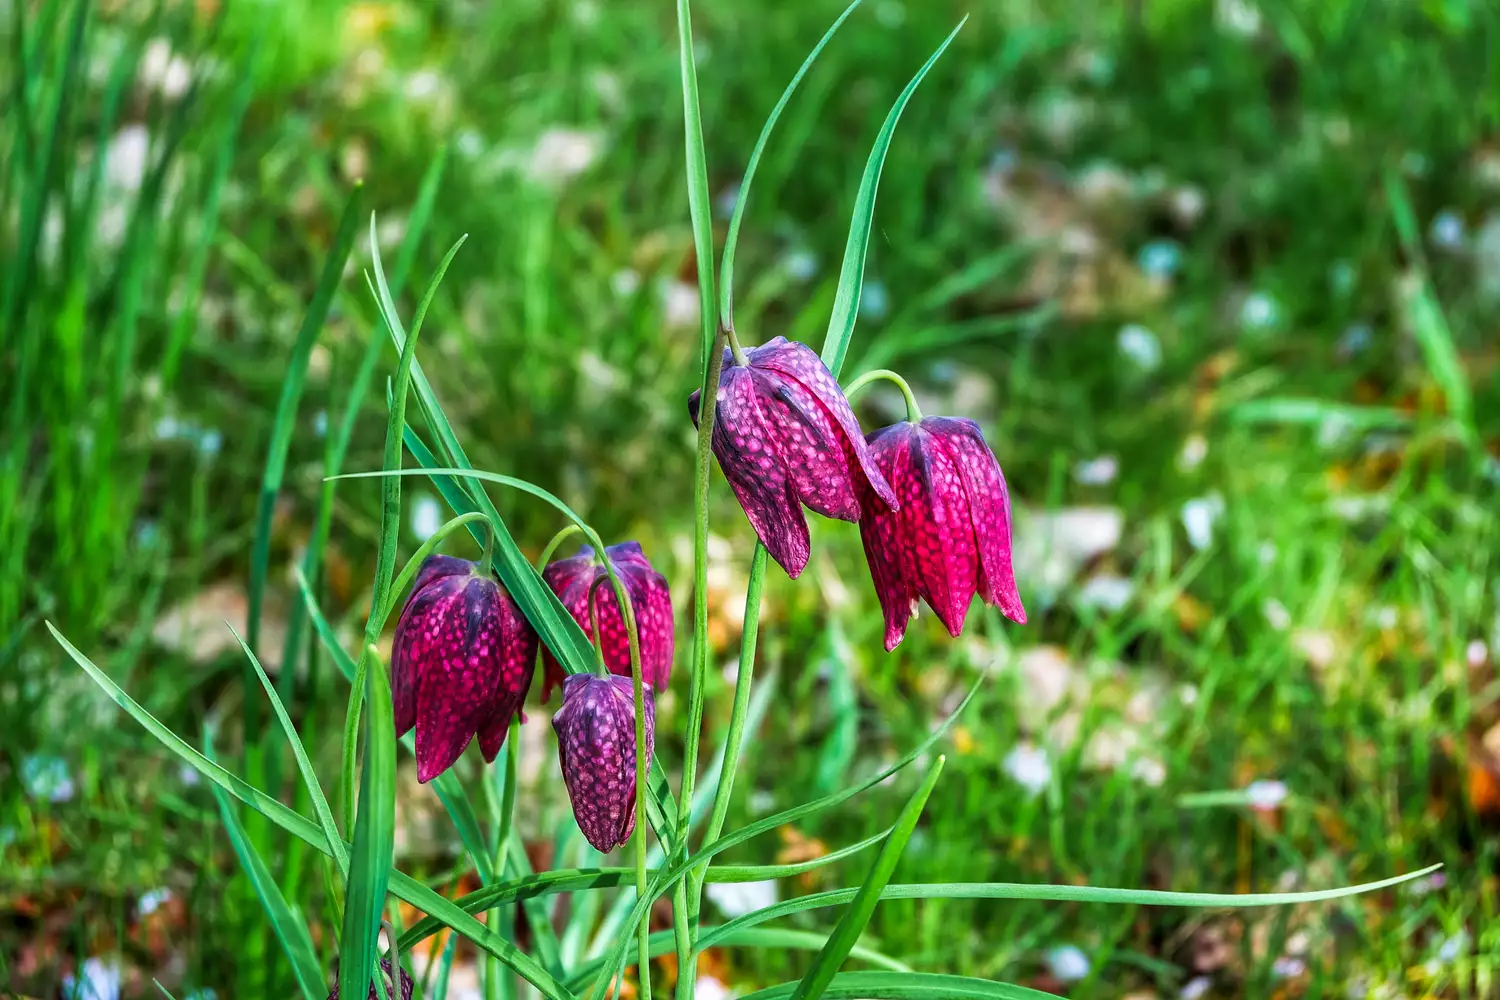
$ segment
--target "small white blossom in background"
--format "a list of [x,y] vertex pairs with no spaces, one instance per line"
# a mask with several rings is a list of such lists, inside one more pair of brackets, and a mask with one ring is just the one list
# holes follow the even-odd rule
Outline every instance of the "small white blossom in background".
[[1135,760],[1132,764],[1130,772],[1133,778],[1152,788],[1159,788],[1165,783],[1167,772],[1165,764],[1159,759],[1152,757],[1142,757]]
[[1470,949],[1471,941],[1469,934],[1464,930],[1460,930],[1444,939],[1437,950],[1437,962],[1443,965],[1452,965]]
[[1110,612],[1118,612],[1128,604],[1136,592],[1136,585],[1132,580],[1114,575],[1101,575],[1090,578],[1079,591],[1078,600],[1084,606],[1097,608]]
[[1049,754],[1046,749],[1029,744],[1022,744],[1013,748],[1005,757],[1002,766],[1008,776],[1033,795],[1038,794],[1050,784],[1052,772]]
[[139,899],[137,905],[137,914],[142,917],[148,916],[153,913],[172,898],[172,892],[165,888],[157,888],[144,893]]
[[1257,333],[1268,331],[1280,323],[1280,307],[1274,298],[1267,293],[1256,291],[1246,296],[1241,305],[1239,313],[1239,320],[1245,331]]
[[473,161],[485,152],[485,139],[476,129],[467,128],[459,131],[455,139],[455,148],[461,157]]
[[1061,982],[1068,983],[1080,981],[1087,977],[1091,967],[1088,957],[1075,945],[1062,945],[1050,949],[1046,954],[1047,965],[1053,976]]
[[124,126],[112,137],[106,150],[104,175],[106,183],[121,192],[131,193],[139,190],[146,174],[149,160],[150,135],[145,125],[137,123]]
[[674,280],[662,283],[659,289],[663,310],[663,319],[668,328],[683,329],[696,327],[700,320],[700,297],[698,285]]
[[313,429],[315,436],[321,439],[326,436],[328,428],[328,415],[326,409],[320,409],[314,414],[313,421]]
[[1074,466],[1074,478],[1080,485],[1107,485],[1116,479],[1119,469],[1119,462],[1116,456],[1108,453],[1092,459],[1080,461]]
[[196,769],[189,765],[183,763],[178,770],[178,778],[186,787],[194,787],[200,784],[202,780],[201,774]]
[[1176,242],[1169,240],[1155,240],[1144,245],[1138,255],[1137,264],[1141,271],[1151,278],[1159,280],[1169,279],[1175,276],[1181,268],[1182,260],[1182,250]]
[[1407,894],[1416,897],[1422,897],[1442,889],[1446,886],[1446,875],[1440,871],[1419,879],[1406,883],[1404,889]]
[[1208,440],[1201,434],[1195,433],[1188,436],[1185,440],[1177,462],[1179,469],[1185,472],[1191,472],[1197,469],[1206,457],[1208,452]]
[[738,203],[741,185],[738,180],[723,189],[715,198],[714,202],[715,212],[720,218],[727,219],[731,217]]
[[1475,639],[1468,643],[1466,650],[1466,660],[1470,667],[1477,669],[1485,664],[1489,657],[1489,650],[1487,645],[1483,640]]
[[1181,508],[1181,520],[1190,543],[1196,550],[1203,550],[1212,543],[1215,525],[1224,513],[1224,503],[1221,496],[1215,493],[1186,501]]
[[877,280],[867,280],[863,285],[859,305],[859,315],[863,318],[874,321],[884,319],[889,311],[889,294],[885,285]]
[[785,254],[782,259],[782,265],[789,276],[793,279],[800,282],[809,280],[816,275],[818,268],[818,262],[816,256],[806,249],[796,249]]
[[1168,207],[1176,222],[1184,228],[1190,228],[1201,219],[1207,206],[1206,197],[1200,188],[1190,185],[1175,188],[1168,197]]
[[1277,631],[1285,631],[1291,626],[1291,614],[1282,602],[1273,598],[1267,600],[1263,606],[1263,613],[1269,625]]
[[616,272],[611,276],[610,283],[612,292],[619,298],[627,298],[632,296],[639,290],[641,283],[641,276],[636,270],[625,268]]
[[1258,811],[1271,811],[1280,807],[1288,796],[1288,787],[1283,781],[1262,779],[1253,782],[1245,788],[1245,798],[1248,805]]
[[1161,366],[1162,356],[1160,342],[1154,333],[1142,325],[1131,323],[1122,327],[1118,334],[1118,349],[1129,358],[1143,371],[1153,371]]
[[1466,237],[1463,219],[1452,209],[1439,212],[1432,220],[1429,231],[1429,237],[1434,246],[1447,251],[1458,251],[1464,247]]
[[1226,33],[1247,38],[1259,35],[1262,25],[1262,14],[1258,6],[1249,0],[1217,0],[1215,7],[1215,20],[1218,27]]
[[53,803],[62,803],[71,800],[75,794],[75,786],[65,761],[59,757],[48,755],[33,755],[23,759],[21,763],[21,778],[28,795],[36,799],[44,799]]
[[550,128],[540,136],[532,149],[526,171],[529,177],[536,182],[549,185],[560,185],[572,180],[591,167],[603,150],[603,137],[596,131],[564,127]]
[[734,883],[711,883],[705,887],[705,893],[725,917],[734,918],[775,904],[779,897],[776,880],[763,880],[754,882]]
[[1212,986],[1212,980],[1207,976],[1197,976],[1186,983],[1179,992],[1179,1000],[1199,1000],[1206,995]]
[[1361,322],[1352,324],[1342,334],[1337,345],[1337,350],[1340,356],[1347,358],[1363,353],[1371,345],[1373,338],[1373,332],[1369,324]]
[[117,959],[107,959],[92,957],[83,962],[76,977],[71,975],[64,977],[63,994],[69,1000],[120,1000],[123,977],[121,968]]
[[158,37],[149,42],[142,54],[138,77],[139,81],[147,88],[157,92],[170,101],[179,99],[186,94],[191,84],[191,65],[186,59],[174,52],[168,39]]
[[752,815],[763,815],[768,813],[774,808],[776,801],[773,794],[763,789],[757,789],[750,794],[748,804]]
[[1299,957],[1288,955],[1279,956],[1273,963],[1272,970],[1273,975],[1278,978],[1293,978],[1303,975],[1307,970],[1305,961]]
[[710,975],[702,975],[695,981],[693,995],[696,1000],[727,1000],[736,995],[723,983]]
[[1317,443],[1323,450],[1331,450],[1347,443],[1355,433],[1355,427],[1352,420],[1344,413],[1333,413],[1322,420],[1319,424],[1317,434]]
[[437,500],[429,495],[423,495],[418,497],[412,507],[411,520],[410,519],[412,533],[419,541],[424,542],[435,534],[441,528],[443,521],[441,508]]

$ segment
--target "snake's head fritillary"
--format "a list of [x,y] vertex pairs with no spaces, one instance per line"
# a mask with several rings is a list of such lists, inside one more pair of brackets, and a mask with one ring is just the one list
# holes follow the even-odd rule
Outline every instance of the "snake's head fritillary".
[[[590,844],[605,853],[627,841],[635,827],[636,795],[636,749],[633,680],[627,677],[574,674],[563,680],[563,704],[552,720],[558,738],[560,763],[576,821]],[[645,764],[649,768],[654,746],[654,701],[651,688],[645,687]]]

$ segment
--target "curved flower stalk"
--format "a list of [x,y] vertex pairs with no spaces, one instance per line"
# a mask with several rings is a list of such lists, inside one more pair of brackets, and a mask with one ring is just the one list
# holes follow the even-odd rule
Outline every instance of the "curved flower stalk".
[[397,737],[415,727],[419,782],[427,783],[453,765],[473,737],[477,737],[486,761],[493,762],[504,742],[512,717],[518,712],[531,681],[538,645],[537,635],[508,594],[470,561],[444,555],[432,555],[423,563],[396,628],[392,657],[392,690]]
[[[605,556],[623,586],[636,616],[643,680],[656,692],[667,689],[674,657],[674,622],[670,591],[666,578],[651,565],[638,542],[630,541],[606,547]],[[594,612],[600,625],[599,643],[605,665],[614,676],[630,677],[631,667],[628,631],[614,589],[595,585],[609,573],[591,546],[582,546],[574,556],[552,562],[544,569],[542,577],[592,641],[594,634],[589,605],[589,594],[596,591]],[[564,681],[565,671],[548,650],[543,650],[544,674],[542,700],[549,700],[553,689]]]
[[[635,830],[637,789],[636,718],[631,677],[575,674],[563,680],[563,704],[552,720],[558,737],[560,766],[576,819],[589,844],[604,853],[624,844]],[[644,761],[648,769],[654,749],[654,694],[648,686],[644,693]]]
[[[829,370],[808,346],[778,336],[765,344],[743,352],[735,348],[725,352],[712,435],[712,449],[751,524],[772,558],[794,579],[804,570],[810,555],[810,539],[802,506],[829,517],[856,523],[867,510],[895,510],[899,499],[873,461],[852,409]],[[688,402],[691,416],[698,422],[700,392],[695,391]]]
[[902,505],[899,511],[883,511],[873,506],[861,520],[861,538],[886,624],[884,647],[889,651],[901,642],[919,597],[927,602],[953,637],[960,635],[974,594],[1015,622],[1024,624],[1027,618],[1017,588],[1012,564],[1010,503],[1003,472],[974,421],[962,418],[922,417],[910,403],[913,419],[873,431],[867,438],[873,460],[894,487]]

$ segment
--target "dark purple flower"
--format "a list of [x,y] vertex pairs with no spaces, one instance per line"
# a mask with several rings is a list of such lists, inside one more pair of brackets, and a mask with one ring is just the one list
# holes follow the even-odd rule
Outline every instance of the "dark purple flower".
[[901,642],[918,597],[924,598],[953,636],[959,636],[974,593],[1018,624],[1027,621],[1012,568],[1010,503],[1002,470],[973,420],[929,416],[917,423],[903,422],[874,431],[868,437],[872,457],[900,497],[900,511],[888,512],[873,508],[860,522],[865,551],[886,623],[885,646],[888,651]]
[[419,782],[426,783],[450,767],[475,735],[487,762],[494,760],[504,741],[512,718],[519,709],[532,678],[539,638],[509,596],[496,581],[480,573],[473,562],[435,554],[424,560],[395,632],[391,669],[395,724],[398,737],[415,727]]
[[[801,505],[829,517],[857,522],[866,508],[883,510],[898,507],[896,495],[872,460],[850,405],[829,370],[808,346],[779,336],[747,352],[747,365],[736,365],[727,350],[720,379],[712,441],[713,450],[746,515],[770,555],[795,579],[803,570],[810,555],[809,533]],[[698,418],[699,393],[695,392],[688,405],[695,424]]]
[[[674,657],[674,619],[667,579],[653,568],[637,542],[626,542],[607,547],[605,552],[626,591],[636,618],[643,680],[657,691],[666,690]],[[575,556],[549,563],[542,577],[588,636],[594,638],[588,601],[591,591],[594,595],[595,613],[599,621],[604,662],[612,674],[629,677],[631,673],[628,636],[613,587],[608,582],[606,569],[589,546],[583,546]],[[550,698],[552,689],[564,679],[564,670],[549,651],[544,650],[543,700]]]
[[[400,1000],[412,1000],[414,988],[414,983],[411,977],[403,968],[399,969],[401,995]],[[381,960],[379,964],[385,978],[386,994],[392,1000],[396,1000],[391,989],[393,985],[391,978],[391,964],[389,960]],[[328,1000],[339,1000],[339,987],[336,979],[328,996]],[[378,1000],[379,995],[372,981],[370,988],[369,1000]]]
[[[635,827],[636,790],[635,719],[632,679],[624,677],[575,674],[563,680],[563,704],[552,720],[558,737],[560,763],[576,820],[589,843],[604,853],[626,842]],[[645,688],[645,764],[649,767],[654,746],[654,697],[651,689]]]

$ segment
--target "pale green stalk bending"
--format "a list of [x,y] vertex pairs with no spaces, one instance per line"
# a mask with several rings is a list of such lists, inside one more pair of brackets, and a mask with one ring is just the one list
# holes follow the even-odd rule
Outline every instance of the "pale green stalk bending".
[[539,573],[543,572],[556,552],[567,539],[583,531],[577,524],[569,523],[557,532],[544,547],[536,562],[536,568]]
[[896,385],[903,394],[907,410],[907,421],[915,423],[922,419],[922,414],[910,387],[903,377],[893,371],[886,369],[876,369],[864,373],[850,383],[844,390],[846,398],[852,399],[858,393],[874,381],[883,379]]

